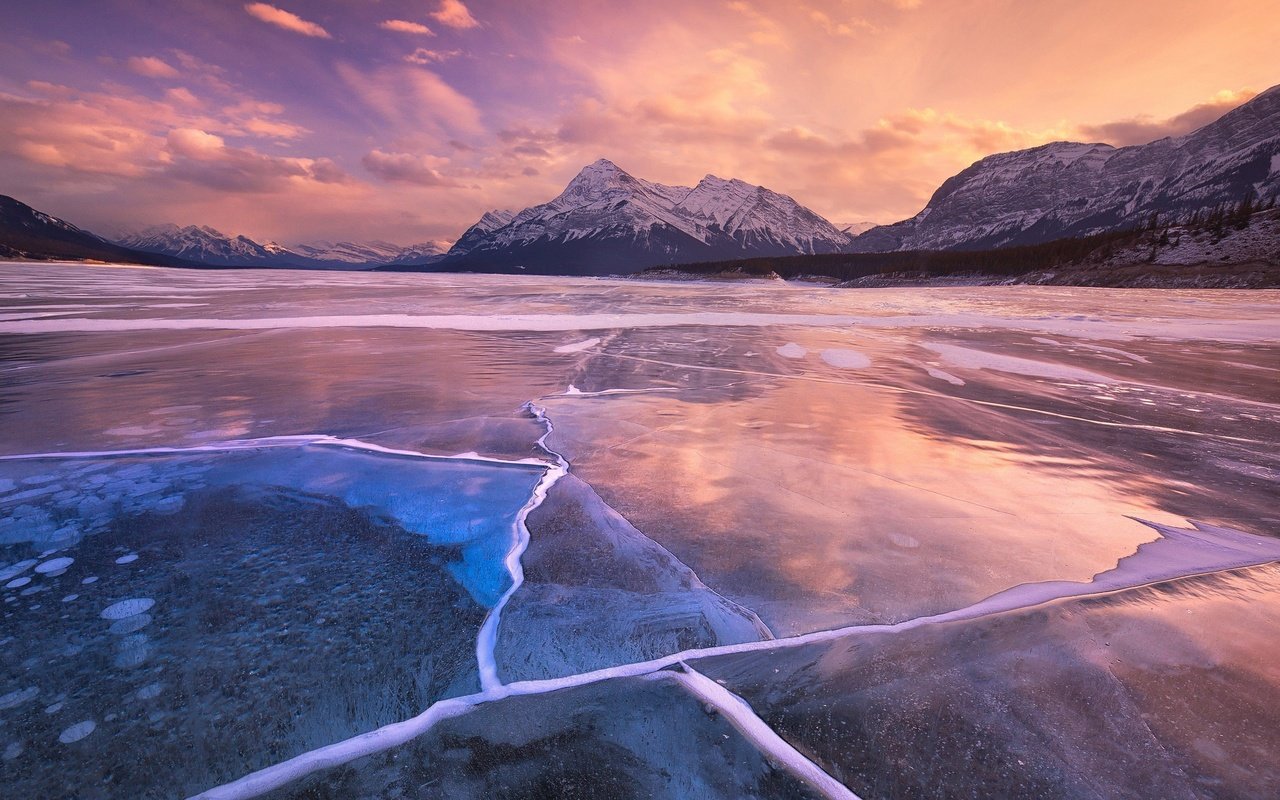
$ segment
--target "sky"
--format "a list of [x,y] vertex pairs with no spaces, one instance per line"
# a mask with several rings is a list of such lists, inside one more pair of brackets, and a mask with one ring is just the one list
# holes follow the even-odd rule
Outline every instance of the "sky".
[[246,3],[215,0],[4,0],[6,25],[0,36],[0,192],[99,233],[163,223],[211,225],[224,232],[292,244],[323,240],[450,241],[490,208],[520,208],[554,198],[581,167],[603,156],[643,179],[691,186],[707,174],[743,179],[788,194],[834,222],[892,222],[917,213],[942,181],[985,155],[1065,139],[1129,145],[1188,132],[1280,81],[1280,14],[1273,0],[728,0],[523,0],[280,0]]

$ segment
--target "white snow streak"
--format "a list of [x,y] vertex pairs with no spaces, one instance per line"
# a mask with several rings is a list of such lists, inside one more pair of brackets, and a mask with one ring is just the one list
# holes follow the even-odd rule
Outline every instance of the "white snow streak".
[[651,675],[655,679],[675,680],[696,697],[714,707],[745,737],[770,759],[831,800],[861,800],[855,794],[788,743],[757,715],[747,702],[718,683],[701,674],[682,662],[682,672],[662,671]]
[[477,638],[476,652],[482,693],[500,690],[503,685],[497,673],[495,651],[502,610],[522,584],[524,575],[521,559],[529,544],[530,538],[526,519],[546,498],[552,486],[569,471],[568,462],[558,453],[549,448],[546,441],[554,429],[544,409],[530,402],[525,406],[546,429],[535,444],[554,459],[552,463],[541,462],[545,468],[544,474],[535,487],[530,498],[517,514],[515,525],[515,540],[504,561],[513,582],[486,616]]

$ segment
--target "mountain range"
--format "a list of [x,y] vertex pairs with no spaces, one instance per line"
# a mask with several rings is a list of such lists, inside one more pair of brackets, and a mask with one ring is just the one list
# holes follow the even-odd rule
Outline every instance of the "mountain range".
[[466,231],[435,269],[480,271],[523,271],[562,274],[599,274],[603,265],[608,272],[626,272],[654,265],[739,257],[841,252],[854,238],[786,195],[740,181],[707,175],[695,187],[671,186],[638,179],[608,160],[601,159],[583,168],[556,199],[516,212],[490,211]]
[[288,247],[272,242],[259,243],[243,235],[229,236],[209,226],[178,226],[169,223],[115,236],[115,243],[134,250],[168,256],[201,265],[221,267],[283,267],[325,269],[357,269],[408,261],[427,264],[445,253],[442,243],[430,242],[403,247],[383,241],[355,242],[319,242]]
[[692,188],[643,181],[603,158],[583,168],[554,200],[517,211],[495,210],[486,213],[446,251],[438,241],[403,247],[385,242],[320,242],[290,247],[223,234],[207,226],[159,226],[121,235],[112,242],[0,195],[0,257],[85,258],[187,266],[272,267],[603,274],[631,272],[652,266],[769,256],[933,250],[984,249],[1033,244],[1136,227],[1157,216],[1175,220],[1219,206],[1234,206],[1248,196],[1266,202],[1280,196],[1280,87],[1274,87],[1190,134],[1122,148],[1100,143],[1059,142],[986,157],[944,182],[916,216],[890,225],[832,224],[786,195],[738,180],[707,175]]
[[920,213],[908,220],[871,229],[857,238],[854,252],[912,250],[976,249],[1038,243],[1068,237],[1079,237],[1142,224],[1155,215],[1178,218],[1223,204],[1234,205],[1247,196],[1266,201],[1280,194],[1280,89],[1277,85],[1190,134],[1120,148],[1098,143],[1057,142],[1034,148],[988,156],[943,183]]

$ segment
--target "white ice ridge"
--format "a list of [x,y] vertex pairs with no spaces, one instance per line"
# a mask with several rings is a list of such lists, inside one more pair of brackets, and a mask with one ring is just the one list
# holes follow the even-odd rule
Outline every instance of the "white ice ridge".
[[536,461],[546,468],[527,502],[518,512],[514,525],[514,542],[504,561],[512,580],[511,585],[485,617],[478,634],[476,648],[477,662],[482,693],[498,691],[503,686],[497,672],[495,652],[502,610],[522,584],[524,575],[521,560],[530,540],[527,524],[527,517],[544,502],[552,486],[569,471],[569,464],[560,454],[549,447],[546,441],[555,429],[543,408],[530,402],[524,406],[546,428],[535,444],[552,458],[552,463]]
[[595,391],[583,391],[571,383],[563,393],[547,395],[548,398],[566,398],[570,397],[587,398],[627,394],[668,393],[681,392],[681,388],[673,387],[657,387],[626,389],[622,388],[607,389]]
[[822,327],[858,326],[891,329],[937,328],[1028,331],[1094,339],[1125,340],[1142,337],[1176,340],[1203,340],[1244,343],[1280,340],[1280,319],[1119,319],[1056,317],[1004,317],[968,312],[942,314],[890,315],[789,314],[783,313],[709,311],[690,313],[493,314],[427,315],[403,314],[329,315],[240,318],[135,318],[73,317],[0,321],[0,333],[25,334],[159,330],[243,330],[386,327],[490,332],[501,331],[564,332],[691,326],[755,327],[783,326]]
[[554,352],[561,354],[578,353],[589,349],[597,345],[601,341],[599,337],[595,337],[574,343],[562,345],[554,348]]
[[779,639],[688,650],[648,661],[632,663],[569,676],[509,683],[474,695],[438,701],[417,717],[299,755],[196,795],[191,800],[245,800],[259,796],[312,773],[401,745],[429,731],[439,721],[464,714],[476,706],[510,697],[546,693],[617,678],[642,677],[695,659],[797,647],[852,636],[899,633],[926,625],[954,622],[1036,607],[1054,601],[1108,594],[1185,578],[1280,562],[1280,538],[1260,536],[1192,521],[1192,530],[1138,520],[1161,534],[1157,539],[1140,545],[1134,554],[1120,559],[1115,568],[1096,575],[1088,582],[1052,581],[1018,585],[964,608],[892,624],[852,626]]
[[345,438],[322,434],[301,434],[223,441],[183,447],[157,446],[159,447],[91,451],[57,451],[0,455],[0,461],[12,461],[50,459],[83,459],[139,456],[214,453],[271,448],[311,446],[327,446],[416,459],[475,462],[491,464],[546,467],[546,462],[537,458],[505,459],[483,456],[473,452],[450,455],[430,454],[417,451],[391,448],[357,439]]
[[861,800],[858,796],[787,742],[756,714],[747,702],[724,687],[681,662],[679,666],[682,671],[662,670],[647,677],[654,679],[675,681],[700,700],[714,707],[750,742],[773,761],[830,800]]

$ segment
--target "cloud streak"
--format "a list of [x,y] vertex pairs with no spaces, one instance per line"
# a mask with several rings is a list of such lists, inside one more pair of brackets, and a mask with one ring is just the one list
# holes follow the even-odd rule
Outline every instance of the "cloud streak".
[[380,22],[379,27],[390,31],[409,34],[430,36],[435,35],[433,31],[425,25],[415,22],[397,19],[391,19]]
[[328,31],[318,24],[306,20],[293,13],[265,3],[257,2],[245,4],[245,10],[252,16],[261,21],[308,37],[329,39],[333,37]]

